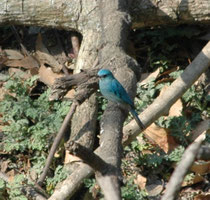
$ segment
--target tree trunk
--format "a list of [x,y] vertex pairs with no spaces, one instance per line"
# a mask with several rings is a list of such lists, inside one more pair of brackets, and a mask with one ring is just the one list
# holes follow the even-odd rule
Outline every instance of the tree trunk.
[[[63,0],[50,1],[48,0],[1,0],[0,5],[0,24],[10,24],[14,25],[17,24],[21,25],[40,26],[59,28],[70,30],[71,29],[76,30],[82,33],[86,28],[88,26],[97,29],[100,25],[99,18],[97,18],[98,7],[96,5],[96,0],[91,1],[85,0],[80,1],[76,0],[67,1]],[[130,1],[131,6],[131,10],[132,24],[133,28],[141,28],[147,26],[187,24],[197,23],[198,24],[210,24],[210,0],[166,0],[162,1],[152,0],[134,0]]]
[[[97,108],[96,95],[94,94],[82,104],[78,106],[76,112],[73,117],[71,127],[71,134],[70,139],[73,140],[77,141],[82,145],[88,148],[92,148],[94,143],[95,133]],[[77,59],[75,73],[77,73],[81,71],[79,70],[91,68],[94,62],[97,58],[100,35],[100,31],[92,31],[94,30],[87,28],[89,29],[84,30],[83,33],[83,40],[80,49],[79,54]]]

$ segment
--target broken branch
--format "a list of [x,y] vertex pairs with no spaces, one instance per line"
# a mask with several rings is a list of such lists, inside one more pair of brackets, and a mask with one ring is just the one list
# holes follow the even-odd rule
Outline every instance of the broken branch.
[[67,127],[69,123],[72,118],[78,104],[76,103],[78,102],[73,102],[69,111],[65,118],[59,131],[55,139],[54,140],[53,145],[52,145],[48,156],[46,162],[45,166],[41,175],[39,178],[37,183],[40,185],[42,185],[45,178],[49,169],[50,165],[52,161],[57,148],[60,143],[61,139],[62,139]]

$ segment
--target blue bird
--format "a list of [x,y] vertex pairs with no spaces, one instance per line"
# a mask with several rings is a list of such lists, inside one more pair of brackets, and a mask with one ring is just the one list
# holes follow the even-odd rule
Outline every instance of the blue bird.
[[144,129],[145,127],[141,121],[140,120],[136,111],[135,112],[135,107],[133,102],[122,85],[120,83],[113,75],[111,71],[107,69],[101,69],[100,71],[99,69],[98,75],[100,79],[99,82],[99,87],[102,94],[105,98],[113,102],[115,102],[127,107],[133,116],[137,123],[141,129]]

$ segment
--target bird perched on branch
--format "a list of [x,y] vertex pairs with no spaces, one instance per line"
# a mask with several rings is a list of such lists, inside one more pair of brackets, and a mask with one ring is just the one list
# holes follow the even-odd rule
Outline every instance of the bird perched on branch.
[[140,128],[144,129],[145,127],[139,118],[137,112],[135,111],[135,107],[133,102],[122,85],[120,83],[113,75],[111,71],[107,69],[101,69],[100,71],[99,69],[98,75],[100,79],[99,82],[99,87],[102,94],[105,98],[113,102],[119,103],[120,104],[128,108],[131,113],[136,121]]

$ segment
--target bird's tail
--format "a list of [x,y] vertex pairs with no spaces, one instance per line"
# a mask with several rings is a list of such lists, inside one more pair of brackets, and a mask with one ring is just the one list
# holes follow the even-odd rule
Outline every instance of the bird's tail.
[[141,129],[145,129],[145,127],[139,118],[137,112],[135,110],[131,108],[130,111],[134,118],[137,123]]

